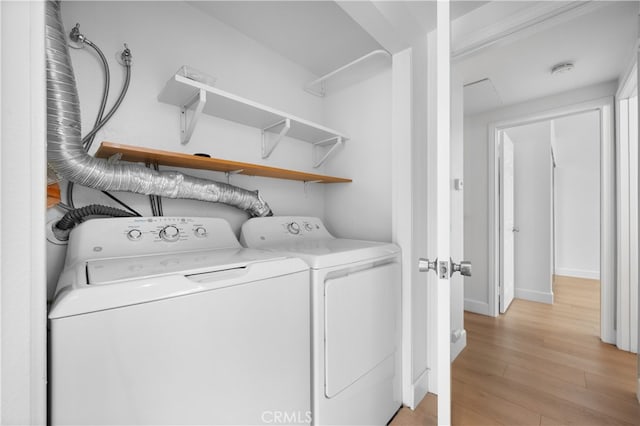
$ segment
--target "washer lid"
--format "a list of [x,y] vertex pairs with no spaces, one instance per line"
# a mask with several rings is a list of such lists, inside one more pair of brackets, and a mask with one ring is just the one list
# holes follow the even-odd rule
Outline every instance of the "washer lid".
[[[93,282],[87,284],[87,262],[81,262],[64,270],[49,316],[50,320],[157,301],[211,291],[221,291],[252,283],[257,286],[266,279],[299,273],[301,285],[308,285],[308,266],[302,260],[273,253],[267,253],[252,249],[228,250],[218,250],[219,253],[203,252],[190,253],[191,257],[200,256],[209,256],[210,263],[188,268],[182,267],[177,270],[152,270],[158,265],[151,260],[162,262],[161,256],[150,256],[142,262],[150,261],[146,276],[139,273],[117,273],[118,265],[135,265],[127,262],[142,259],[106,259],[92,263]],[[189,253],[180,253],[181,260]],[[237,257],[232,257],[232,252],[236,252]],[[226,257],[230,262],[224,263]]]
[[363,261],[380,259],[396,255],[400,252],[400,248],[394,244],[359,240],[330,238],[326,239],[313,240],[309,239],[300,239],[293,241],[282,242],[267,246],[261,247],[271,251],[284,253],[301,258],[314,269],[320,269],[349,264]]
[[274,254],[255,250],[239,249],[220,249],[215,250],[184,252],[179,253],[91,260],[86,263],[87,285],[99,285],[110,284],[127,280],[154,277],[179,273],[185,275],[224,270],[246,267],[248,263],[274,259]]

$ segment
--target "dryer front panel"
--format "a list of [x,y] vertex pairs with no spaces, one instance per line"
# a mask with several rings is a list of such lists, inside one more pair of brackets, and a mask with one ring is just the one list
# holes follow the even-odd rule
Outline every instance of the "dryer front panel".
[[325,361],[325,397],[330,398],[334,397],[364,376],[398,350],[398,335],[400,328],[397,315],[400,305],[400,264],[393,262],[325,280],[325,298],[324,311],[325,345],[324,349]]

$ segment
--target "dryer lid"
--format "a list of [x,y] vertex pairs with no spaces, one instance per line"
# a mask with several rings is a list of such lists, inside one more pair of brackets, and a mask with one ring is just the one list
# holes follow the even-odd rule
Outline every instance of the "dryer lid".
[[359,240],[330,238],[317,240],[301,239],[293,241],[282,242],[267,246],[261,248],[276,252],[283,253],[301,258],[314,269],[320,269],[350,264],[365,261],[373,261],[394,256],[400,253],[400,248],[394,244]]

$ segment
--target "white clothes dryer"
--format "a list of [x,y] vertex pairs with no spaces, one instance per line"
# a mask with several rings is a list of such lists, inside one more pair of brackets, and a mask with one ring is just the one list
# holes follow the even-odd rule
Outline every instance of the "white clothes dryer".
[[308,286],[309,267],[299,259],[241,247],[227,222],[217,218],[190,218],[154,217],[137,218],[95,219],[81,224],[71,232],[65,266],[50,313],[50,411],[52,425],[215,424],[272,424],[275,419],[287,419],[288,423],[310,423],[310,298]]
[[317,425],[340,424],[386,425],[401,405],[401,270],[400,249],[396,244],[336,238],[331,235],[318,217],[289,217],[250,218],[242,227],[241,242],[248,247],[265,249],[284,255],[295,255],[304,260],[311,268],[312,330],[312,423]]

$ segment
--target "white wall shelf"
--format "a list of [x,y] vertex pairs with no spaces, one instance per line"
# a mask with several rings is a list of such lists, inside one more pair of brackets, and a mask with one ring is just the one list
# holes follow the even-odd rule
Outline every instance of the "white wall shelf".
[[308,92],[319,97],[325,97],[327,90],[327,85],[330,84],[332,88],[337,88],[346,86],[366,79],[371,75],[391,66],[391,55],[385,50],[379,49],[371,52],[357,59],[306,84],[303,88]]
[[[314,167],[320,167],[335,150],[337,146],[349,139],[346,135],[318,124],[291,115],[185,77],[180,75],[173,75],[158,96],[159,101],[180,107],[182,127],[181,143],[185,144],[189,142],[198,120],[201,114],[210,115],[260,129],[262,130],[262,158],[268,158],[283,137],[286,136],[313,144],[313,158],[321,157],[320,161],[314,162]],[[327,141],[331,141],[331,145],[323,156],[318,152],[327,146]],[[187,115],[192,115],[190,121]],[[189,113],[192,108],[193,112]]]

